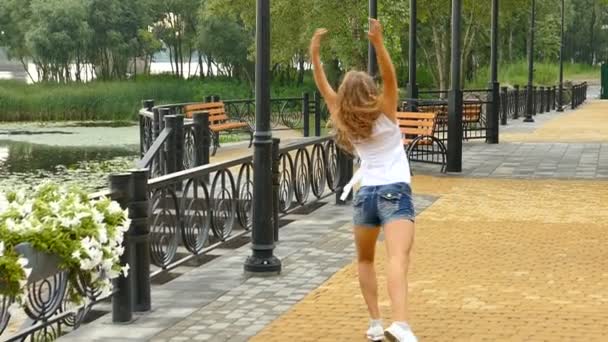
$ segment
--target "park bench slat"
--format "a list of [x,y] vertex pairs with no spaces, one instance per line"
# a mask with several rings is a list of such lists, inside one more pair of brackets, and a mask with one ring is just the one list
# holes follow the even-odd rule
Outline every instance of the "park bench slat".
[[400,127],[432,127],[435,123],[431,120],[410,120],[401,119],[399,122]]
[[210,128],[214,131],[219,131],[230,130],[235,129],[248,127],[248,124],[244,123],[237,122],[233,122],[231,123],[226,123],[215,125],[211,125]]
[[201,111],[205,110],[216,109],[218,108],[223,109],[224,107],[224,103],[222,102],[212,102],[208,103],[201,103],[191,104],[184,106],[184,111],[186,112]]

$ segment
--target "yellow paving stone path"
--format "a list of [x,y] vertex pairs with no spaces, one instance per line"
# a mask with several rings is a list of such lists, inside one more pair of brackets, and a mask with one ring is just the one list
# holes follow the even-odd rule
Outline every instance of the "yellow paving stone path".
[[[470,179],[421,176],[414,178],[414,193],[441,195],[435,203],[418,217],[415,245],[409,280],[411,323],[421,341],[608,341],[608,182],[579,181]],[[368,318],[363,300],[359,292],[355,265],[351,263],[259,333],[252,341],[363,341]],[[380,302],[385,322],[389,322],[390,313],[384,276],[385,250],[379,243],[377,259],[381,295]]]
[[602,142],[608,141],[608,101],[604,100],[591,100],[575,110],[568,112],[549,121],[536,130],[532,133],[501,133],[500,140],[507,142]]

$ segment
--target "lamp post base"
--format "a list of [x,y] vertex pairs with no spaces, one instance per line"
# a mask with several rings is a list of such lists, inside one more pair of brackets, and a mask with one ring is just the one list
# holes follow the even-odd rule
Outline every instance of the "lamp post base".
[[244,270],[247,274],[256,275],[277,275],[281,273],[282,268],[282,264],[280,260],[274,255],[267,257],[262,257],[254,255],[248,257],[246,261],[244,266]]

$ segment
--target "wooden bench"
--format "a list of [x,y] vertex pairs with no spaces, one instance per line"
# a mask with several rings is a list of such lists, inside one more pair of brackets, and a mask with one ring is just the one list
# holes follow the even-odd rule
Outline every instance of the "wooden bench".
[[465,102],[463,105],[463,112],[462,117],[463,131],[464,137],[463,135],[464,140],[469,140],[470,133],[474,124],[483,124],[482,119],[482,103],[475,103],[476,101],[472,102]]
[[463,106],[463,123],[476,123],[480,122],[481,119],[482,105],[481,103],[464,103]]
[[[437,126],[437,113],[429,112],[396,112],[397,120],[403,136],[403,143],[406,148],[406,152],[410,160],[418,160],[442,165],[441,172],[445,172],[447,165],[447,150],[442,141],[435,137],[435,130]],[[430,160],[417,158],[421,157],[431,156]],[[441,158],[436,158],[437,155]]]
[[247,122],[241,121],[231,120],[225,110],[224,102],[210,102],[208,103],[201,103],[191,104],[184,106],[183,111],[187,118],[192,118],[193,113],[198,112],[205,111],[209,113],[209,125],[210,132],[213,142],[213,148],[212,155],[215,155],[217,150],[220,146],[219,137],[221,132],[229,132],[238,131],[248,133],[250,136],[250,140],[249,147],[251,147],[253,139],[253,129]]

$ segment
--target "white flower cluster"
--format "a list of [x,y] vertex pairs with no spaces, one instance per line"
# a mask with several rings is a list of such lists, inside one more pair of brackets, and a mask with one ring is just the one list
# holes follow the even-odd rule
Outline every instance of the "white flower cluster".
[[[127,211],[122,209],[119,204],[107,198],[103,198],[96,200],[90,200],[80,192],[67,190],[52,184],[43,184],[36,189],[32,197],[28,197],[23,190],[7,196],[0,195],[0,225],[6,227],[10,234],[21,234],[31,236],[48,236],[49,231],[54,235],[77,236],[79,240],[77,244],[66,244],[66,246],[78,246],[72,250],[60,252],[71,255],[70,264],[79,264],[81,272],[88,276],[92,285],[102,290],[103,296],[111,292],[111,280],[122,274],[127,275],[129,265],[120,265],[120,258],[124,251],[122,244],[124,234],[130,226],[130,221],[127,216]],[[3,243],[0,250],[4,249]],[[28,277],[30,272],[25,272]]]

